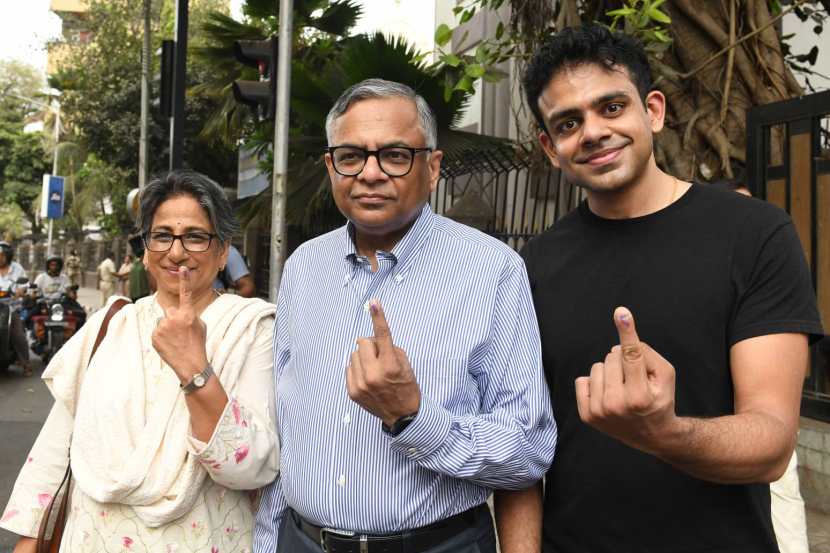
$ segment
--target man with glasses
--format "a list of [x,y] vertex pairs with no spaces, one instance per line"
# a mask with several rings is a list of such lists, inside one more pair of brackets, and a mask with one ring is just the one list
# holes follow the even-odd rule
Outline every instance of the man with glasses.
[[257,517],[254,548],[258,553],[341,551],[496,552],[494,529],[485,501],[493,488],[520,489],[536,484],[552,460],[557,436],[541,368],[539,336],[525,268],[520,258],[504,244],[473,229],[433,214],[427,202],[439,179],[442,154],[436,147],[436,122],[428,104],[408,86],[372,78],[344,91],[325,121],[329,146],[325,153],[335,202],[348,221],[344,227],[303,244],[286,262],[279,294],[275,339],[275,374],[281,445],[281,476],[265,490]]

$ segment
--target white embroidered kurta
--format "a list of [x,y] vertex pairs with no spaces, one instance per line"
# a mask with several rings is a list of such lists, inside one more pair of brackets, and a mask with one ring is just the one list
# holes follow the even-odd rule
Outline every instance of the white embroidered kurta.
[[[183,552],[232,553],[250,552],[257,496],[256,490],[276,478],[278,461],[272,370],[273,317],[259,319],[253,341],[235,386],[228,393],[229,401],[213,435],[207,445],[187,434],[187,455],[193,455],[207,473],[192,508],[183,516],[159,527],[149,527],[130,505],[97,502],[77,485],[73,485],[68,517],[61,552]],[[69,408],[61,401],[56,401],[18,477],[7,506],[0,519],[0,527],[23,536],[36,536],[43,513],[65,472],[71,433],[79,431]],[[153,349],[149,338],[163,313],[154,298],[143,298],[135,306],[143,353],[144,407],[148,420],[158,397],[173,387],[178,388],[179,380]],[[231,301],[251,301],[225,294],[213,302],[202,316],[211,332],[209,311],[227,310]],[[101,318],[93,318],[85,331],[97,334]],[[112,358],[108,367],[115,371],[126,364],[124,359]],[[111,327],[105,340],[119,340]]]

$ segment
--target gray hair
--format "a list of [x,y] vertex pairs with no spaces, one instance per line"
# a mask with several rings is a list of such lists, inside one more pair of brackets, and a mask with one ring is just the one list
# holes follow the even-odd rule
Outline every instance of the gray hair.
[[204,210],[213,227],[219,241],[223,245],[229,242],[239,229],[232,207],[221,188],[217,183],[206,176],[192,171],[177,170],[152,180],[141,192],[138,219],[139,228],[142,234],[148,233],[151,229],[155,212],[162,203],[171,198],[184,195],[193,197]]
[[425,141],[425,146],[433,149],[437,147],[437,125],[434,113],[423,97],[419,95],[407,85],[381,79],[374,78],[364,80],[350,87],[341,94],[327,115],[325,126],[326,130],[328,145],[332,145],[335,121],[344,114],[353,103],[366,99],[400,97],[407,98],[415,103],[421,128]]

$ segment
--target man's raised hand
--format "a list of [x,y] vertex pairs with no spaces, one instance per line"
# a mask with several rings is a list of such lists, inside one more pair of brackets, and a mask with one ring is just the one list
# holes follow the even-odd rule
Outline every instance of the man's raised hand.
[[590,376],[577,378],[575,382],[577,405],[580,417],[584,422],[632,447],[654,454],[659,453],[661,440],[676,420],[674,407],[675,393],[675,371],[673,366],[658,353],[639,339],[631,312],[626,307],[617,307],[613,316],[619,337],[619,345],[615,345],[602,362],[595,363],[591,368]]
[[351,361],[346,371],[346,386],[350,398],[366,410],[382,420],[389,427],[401,417],[417,413],[420,406],[420,391],[405,351],[395,346],[391,333],[382,308],[377,300],[370,300],[370,310],[374,337],[358,338],[357,343],[357,350],[351,354]]

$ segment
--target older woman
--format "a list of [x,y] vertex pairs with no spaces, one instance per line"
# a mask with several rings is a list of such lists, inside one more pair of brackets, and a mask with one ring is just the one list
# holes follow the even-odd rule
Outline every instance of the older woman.
[[174,172],[147,185],[141,196],[140,224],[146,247],[144,262],[159,286],[156,294],[124,307],[112,319],[105,337],[89,363],[89,358],[106,309],[102,309],[57,354],[42,376],[55,398],[54,406],[21,471],[0,525],[22,536],[14,552],[32,551],[44,508],[56,490],[70,459],[74,481],[61,551],[250,552],[256,493],[251,492],[275,479],[278,462],[273,393],[271,348],[274,307],[261,300],[213,293],[212,281],[226,261],[229,241],[237,227],[230,207],[219,185],[196,173]]

